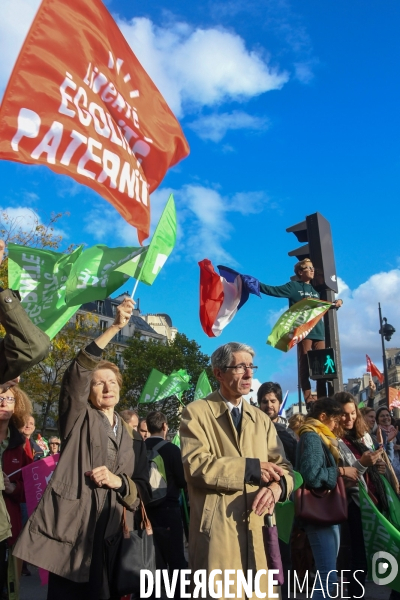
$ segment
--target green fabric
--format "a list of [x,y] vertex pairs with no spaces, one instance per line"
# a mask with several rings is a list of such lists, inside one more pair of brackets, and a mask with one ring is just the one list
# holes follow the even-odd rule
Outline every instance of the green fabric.
[[142,391],[141,395],[139,399],[139,403],[147,403],[156,402],[158,395],[163,383],[164,383],[168,377],[156,369],[152,369],[150,374]]
[[33,322],[52,339],[77,311],[81,305],[65,306],[66,283],[72,268],[82,253],[83,246],[78,247],[75,251],[68,255],[46,250],[25,247],[9,243],[8,248],[8,266],[9,286],[19,290],[21,297],[21,304]]
[[161,456],[159,454],[153,458],[152,461],[153,462],[155,463],[160,474],[166,482],[167,480],[164,462]]
[[195,400],[204,398],[209,395],[213,391],[210,384],[206,372],[203,370],[198,379],[195,390],[193,399]]
[[130,276],[148,285],[152,285],[155,279],[175,246],[177,225],[176,220],[176,210],[173,195],[171,194],[165,207],[151,241],[142,264],[129,262],[118,267],[117,270]]
[[180,440],[180,436],[179,432],[175,434],[174,438],[173,438],[171,443],[172,443],[178,447],[180,448],[181,447]]
[[66,291],[65,302],[69,306],[105,299],[122,286],[130,276],[118,271],[118,267],[126,263],[138,265],[142,254],[146,252],[147,248],[133,247],[123,247],[111,248],[100,244],[84,250],[72,267],[71,272],[66,284]]
[[[278,502],[275,507],[276,524],[278,529],[278,537],[287,544],[289,543],[295,513],[294,504],[291,500],[287,500],[284,502]],[[303,479],[300,473],[296,471],[293,471],[294,481],[294,486],[293,491],[297,490],[303,483]]]
[[[260,292],[270,296],[288,298],[289,302],[289,307],[306,298],[312,298],[319,299],[320,297],[319,292],[313,288],[311,284],[295,281],[291,281],[281,286],[272,286],[260,283]],[[321,340],[325,340],[325,333],[324,322],[321,320],[314,328],[307,337],[307,339]]]
[[190,388],[190,376],[185,369],[180,369],[180,370],[172,372],[167,378],[162,385],[160,390],[157,396],[157,401],[161,400],[174,395],[180,400],[184,391]]
[[389,508],[387,517],[388,519],[396,529],[400,531],[400,501],[398,497],[387,479],[381,474],[381,479],[384,486]]
[[[392,555],[393,559],[398,565],[400,554],[400,533],[379,511],[369,497],[367,492],[362,484],[359,484],[360,506],[366,554],[368,566],[369,578],[372,578],[372,568],[373,556],[378,552],[384,552]],[[400,592],[400,569],[392,583],[388,581],[386,585],[390,588]],[[381,578],[391,574],[388,570]]]
[[280,350],[287,352],[289,348],[289,344],[293,338],[295,329],[301,325],[307,323],[325,312],[331,305],[330,303],[310,298],[299,301],[293,305],[284,313],[279,318],[268,338],[267,344]]

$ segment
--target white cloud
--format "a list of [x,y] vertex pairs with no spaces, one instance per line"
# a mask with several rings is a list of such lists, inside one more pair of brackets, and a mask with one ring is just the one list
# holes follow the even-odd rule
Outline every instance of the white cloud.
[[[28,233],[36,229],[37,225],[42,225],[43,222],[40,216],[34,209],[20,206],[21,207],[0,207],[0,226],[8,233],[7,237],[15,235],[22,232],[23,236]],[[60,236],[64,239],[68,239],[68,235],[65,231],[57,227],[53,227],[52,234],[56,237]],[[39,199],[35,194],[31,194],[32,198],[30,199]],[[6,219],[2,218],[4,213],[6,215]],[[44,224],[47,225],[48,221]]]
[[220,142],[226,134],[228,130],[235,130],[246,129],[250,131],[265,131],[268,127],[269,121],[265,118],[253,116],[241,111],[234,111],[231,113],[216,113],[201,117],[189,124],[189,126],[202,140],[210,140],[214,142]]
[[139,60],[152,78],[176,115],[181,116],[186,112],[205,106],[216,106],[225,101],[243,101],[268,91],[281,88],[288,80],[288,74],[272,68],[260,54],[247,49],[244,40],[238,35],[219,28],[200,29],[192,27],[185,23],[177,23],[164,27],[157,26],[148,18],[135,18],[128,22],[119,19],[118,24]]

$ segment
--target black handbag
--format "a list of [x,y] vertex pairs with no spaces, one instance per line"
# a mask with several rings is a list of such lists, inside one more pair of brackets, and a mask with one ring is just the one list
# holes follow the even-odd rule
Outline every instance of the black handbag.
[[148,518],[142,500],[140,506],[142,518],[140,528],[129,531],[126,521],[126,509],[124,506],[120,531],[105,540],[105,551],[110,590],[112,594],[120,597],[134,593],[139,594],[140,590],[140,570],[145,569],[151,571],[154,577],[156,568],[152,526]]

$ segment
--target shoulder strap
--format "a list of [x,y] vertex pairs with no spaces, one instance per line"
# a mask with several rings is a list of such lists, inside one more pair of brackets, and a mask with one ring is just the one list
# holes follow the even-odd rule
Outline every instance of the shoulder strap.
[[167,440],[163,440],[161,441],[153,447],[152,451],[157,451],[166,444],[169,443]]

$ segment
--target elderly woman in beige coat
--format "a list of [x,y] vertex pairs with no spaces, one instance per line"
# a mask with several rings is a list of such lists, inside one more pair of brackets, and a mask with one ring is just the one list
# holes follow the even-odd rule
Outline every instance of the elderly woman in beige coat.
[[30,518],[16,546],[14,554],[26,561],[50,571],[47,600],[107,600],[113,597],[104,557],[105,541],[117,533],[121,526],[123,507],[127,508],[127,521],[130,530],[133,525],[133,510],[139,505],[139,493],[143,496],[149,490],[147,458],[140,464],[135,464],[134,443],[131,430],[114,410],[118,402],[122,380],[118,367],[112,363],[100,360],[102,351],[111,340],[128,322],[133,310],[133,300],[126,298],[118,307],[114,323],[99,337],[78,354],[65,373],[60,393],[59,420],[62,448],[59,463],[36,510]]
[[[247,578],[247,570],[252,569],[254,578],[257,571],[268,569],[262,537],[263,516],[264,512],[273,513],[275,502],[287,499],[293,488],[292,468],[285,457],[282,445],[277,437],[275,428],[268,416],[245,401],[242,397],[250,392],[253,374],[257,367],[253,365],[254,350],[245,344],[229,343],[217,349],[210,358],[214,374],[220,385],[219,390],[202,399],[189,404],[183,412],[180,431],[183,463],[188,487],[191,511],[189,539],[189,566],[192,571],[206,569],[208,576],[213,569],[222,569],[222,575],[215,578],[223,581],[225,569],[241,570]],[[258,588],[268,596],[268,575],[261,575]],[[234,581],[228,592],[236,594],[236,574],[229,577]]]

